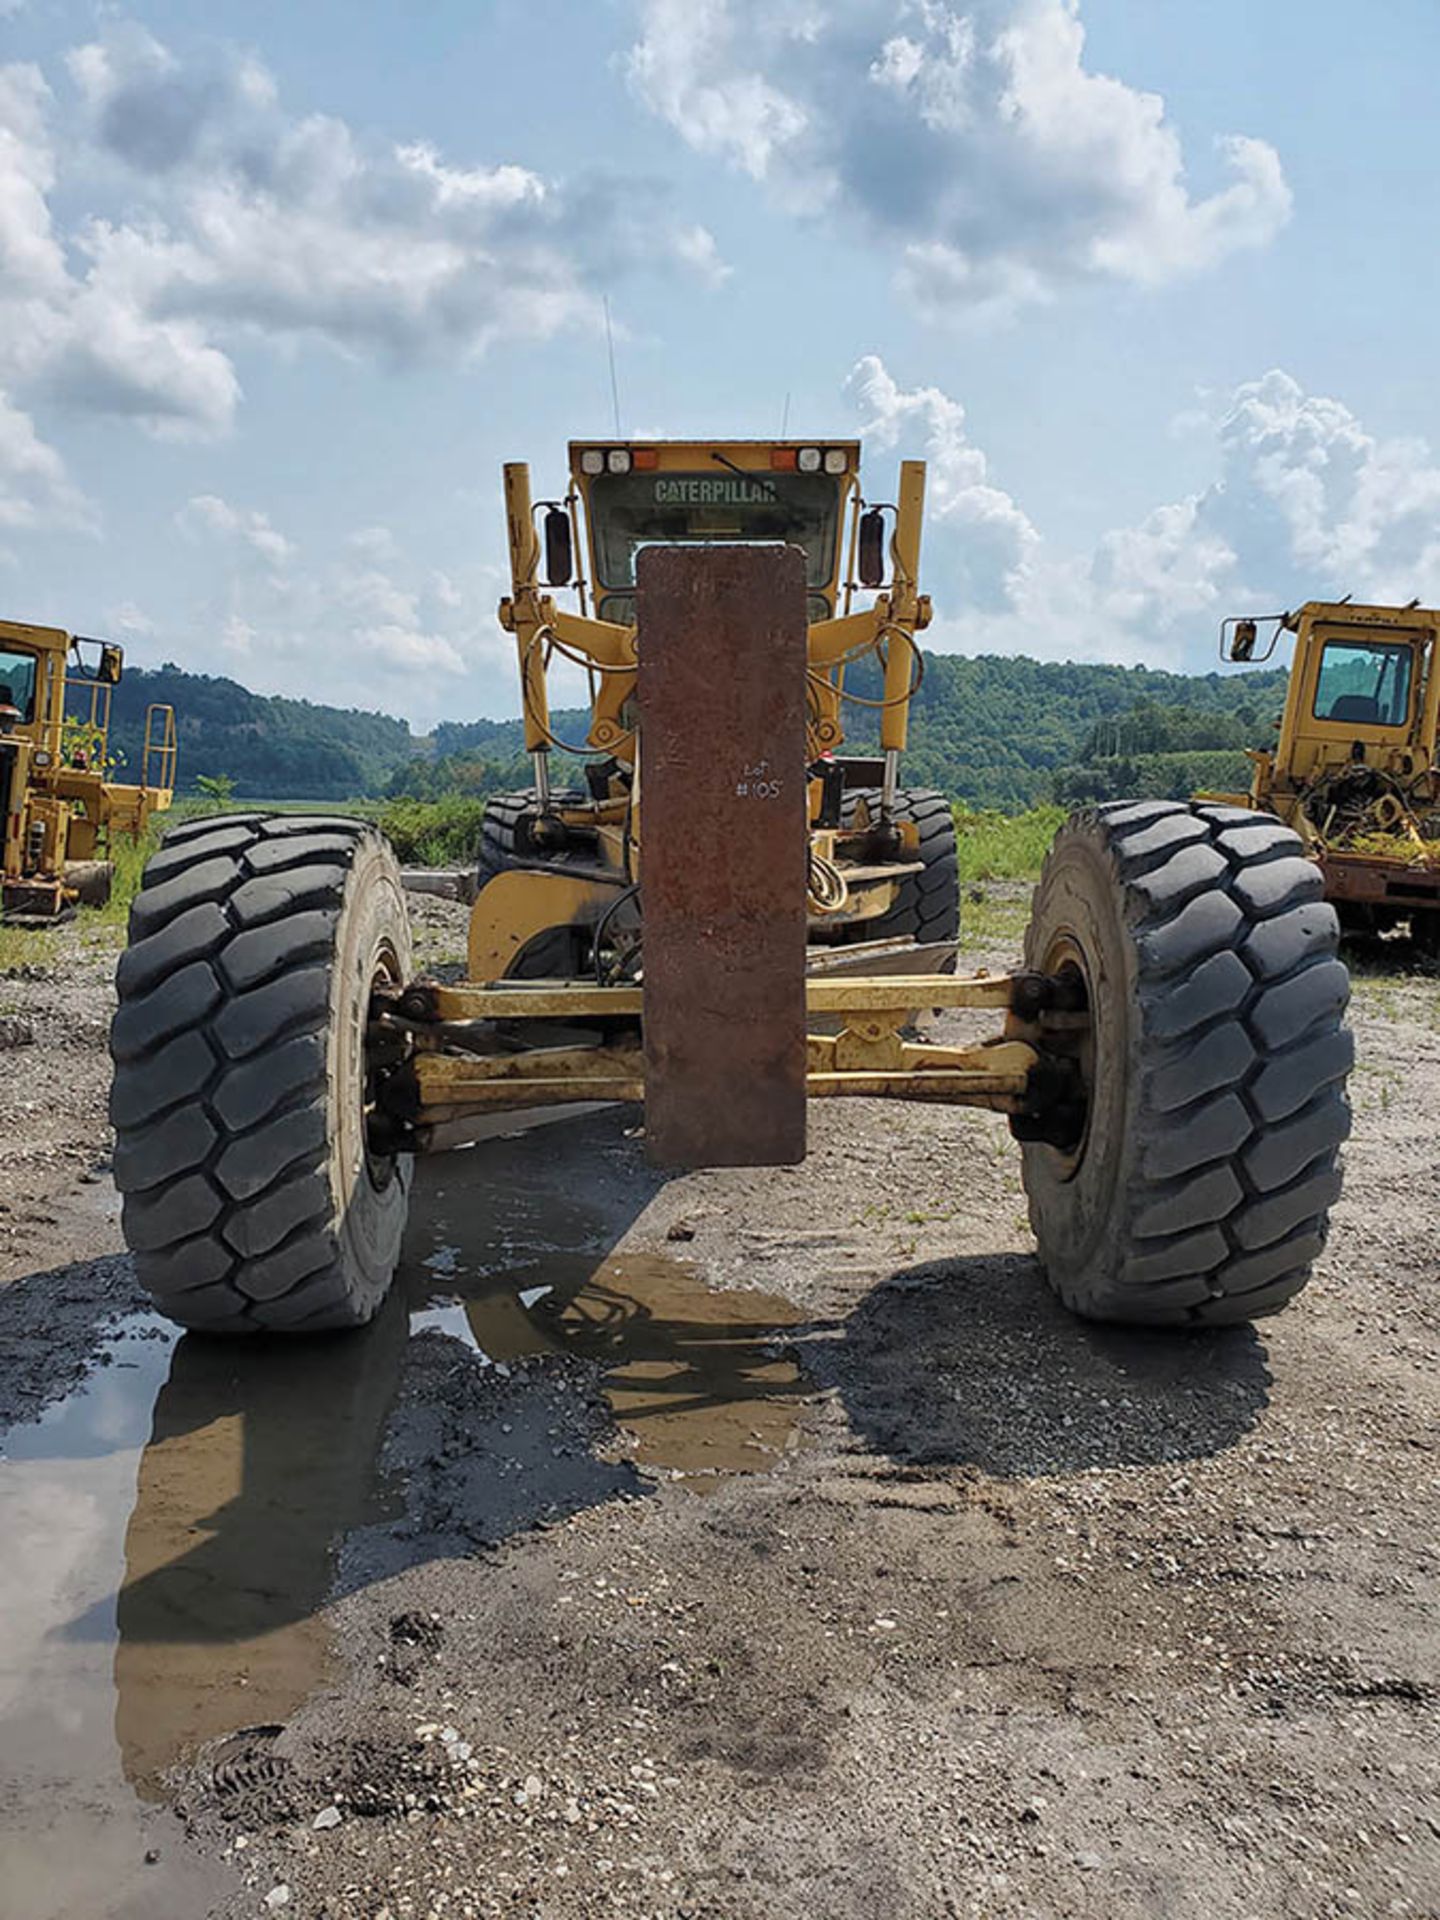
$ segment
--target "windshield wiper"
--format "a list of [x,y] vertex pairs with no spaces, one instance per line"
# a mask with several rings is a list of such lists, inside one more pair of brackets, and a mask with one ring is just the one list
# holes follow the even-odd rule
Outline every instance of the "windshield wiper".
[[778,503],[780,497],[773,483],[761,476],[743,469],[718,451],[712,450],[711,458],[738,476],[764,488],[771,500]]

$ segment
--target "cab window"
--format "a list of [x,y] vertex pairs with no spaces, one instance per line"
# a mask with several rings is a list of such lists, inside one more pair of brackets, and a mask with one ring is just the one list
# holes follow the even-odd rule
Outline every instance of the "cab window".
[[[720,471],[687,473],[654,471],[599,475],[590,485],[589,513],[594,533],[598,582],[602,591],[634,588],[636,554],[646,545],[727,542],[798,545],[805,552],[810,589],[827,588],[835,571],[842,495],[841,482],[831,475],[775,472]],[[633,614],[603,613],[601,617],[633,619]]]
[[1348,639],[1328,641],[1324,646],[1317,681],[1314,715],[1317,720],[1364,726],[1401,727],[1408,721],[1413,660],[1412,648],[1407,644]]
[[37,658],[32,654],[0,648],[0,705],[18,709],[20,717],[19,724],[26,724],[34,719]]

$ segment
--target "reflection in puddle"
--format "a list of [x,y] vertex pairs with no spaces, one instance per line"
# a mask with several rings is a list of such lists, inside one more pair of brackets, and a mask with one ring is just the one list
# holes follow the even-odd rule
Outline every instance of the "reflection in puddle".
[[331,1587],[336,1541],[375,1513],[376,1462],[383,1428],[396,1394],[403,1357],[403,1311],[397,1304],[379,1325],[354,1338],[247,1343],[180,1340],[155,1407],[151,1438],[141,1460],[125,1543],[125,1573],[116,1608],[116,1733],[127,1778],[148,1796],[181,1755],[236,1726],[239,1702],[244,1723],[284,1721],[322,1676],[328,1639],[318,1611]]
[[470,1341],[488,1360],[503,1363],[528,1355],[566,1351],[603,1367],[603,1388],[617,1421],[633,1440],[632,1456],[639,1464],[687,1475],[757,1471],[771,1466],[794,1428],[802,1386],[796,1362],[777,1350],[777,1332],[801,1319],[791,1302],[754,1292],[713,1292],[692,1269],[659,1254],[629,1253],[604,1257],[554,1256],[535,1268],[487,1284],[484,1291],[461,1302]]
[[[788,1301],[760,1294],[712,1292],[694,1270],[661,1254],[614,1251],[659,1182],[641,1168],[614,1112],[547,1126],[543,1139],[503,1138],[421,1169],[401,1281],[380,1320],[363,1334],[250,1343],[183,1338],[147,1315],[126,1324],[109,1341],[111,1360],[37,1422],[0,1433],[0,1748],[6,1755],[0,1826],[7,1920],[102,1912],[144,1854],[143,1807],[163,1798],[164,1775],[206,1742],[244,1726],[285,1721],[325,1674],[329,1639],[321,1615],[344,1537],[381,1515],[380,1445],[399,1391],[407,1334],[434,1327],[459,1338],[499,1371],[520,1358],[563,1352],[595,1363],[631,1459],[704,1488],[723,1474],[767,1469],[787,1445],[799,1409],[801,1377],[776,1336],[800,1318]],[[518,1410],[491,1426],[527,1446],[522,1382],[515,1382]],[[160,1874],[140,1868],[155,1917],[170,1913]],[[203,1911],[186,1893],[175,1912]]]

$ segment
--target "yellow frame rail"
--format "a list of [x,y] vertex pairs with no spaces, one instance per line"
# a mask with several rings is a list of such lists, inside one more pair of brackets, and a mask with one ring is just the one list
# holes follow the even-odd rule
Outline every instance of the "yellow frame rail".
[[[455,1146],[484,1128],[487,1117],[507,1110],[590,1101],[638,1101],[644,1099],[646,1061],[636,1025],[643,1013],[643,987],[554,982],[476,985],[421,982],[376,1003],[379,1026],[407,1043],[411,1144],[421,1152]],[[1084,1025],[1089,1016],[1071,1004],[1062,984],[1033,973],[813,978],[806,980],[807,1012],[838,1024],[839,1032],[807,1034],[807,1092],[813,1097],[874,1097],[972,1105],[1013,1113],[1024,1112],[1037,1069],[1043,1067],[1039,1021],[1055,1032]],[[982,1042],[953,1046],[906,1039],[901,1030],[918,1009],[963,1007],[1004,1013],[1004,1033]],[[516,1049],[499,1030],[529,1019],[567,1030],[563,1040]],[[599,1021],[621,1023],[621,1031],[590,1044],[577,1044],[573,1030]]]

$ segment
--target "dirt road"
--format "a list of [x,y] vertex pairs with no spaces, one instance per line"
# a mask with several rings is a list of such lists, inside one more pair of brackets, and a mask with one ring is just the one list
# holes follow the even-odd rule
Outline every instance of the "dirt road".
[[[44,977],[0,982],[0,1012],[29,1023],[33,1042],[0,1053],[0,1746],[4,1918],[292,1914],[310,1920],[608,1916],[756,1920],[1105,1915],[1107,1920],[1440,1914],[1440,987],[1387,953],[1365,959],[1353,1008],[1360,1053],[1346,1191],[1316,1283],[1284,1317],[1220,1335],[1144,1338],[1078,1325],[1052,1303],[1030,1255],[1015,1148],[981,1115],[822,1103],[806,1170],[661,1178],[645,1169],[630,1110],[573,1114],[423,1168],[400,1294],[370,1334],[277,1349],[179,1340],[136,1299],[104,1167],[109,952],[73,941]],[[972,960],[1010,960],[1024,912],[1015,889],[972,906]],[[456,909],[425,906],[430,957],[454,943]]]

